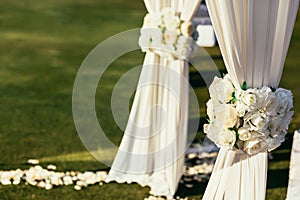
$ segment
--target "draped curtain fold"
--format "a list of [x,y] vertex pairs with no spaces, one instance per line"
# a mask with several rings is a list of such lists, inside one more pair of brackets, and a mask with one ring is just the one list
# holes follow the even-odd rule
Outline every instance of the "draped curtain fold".
[[299,199],[300,183],[300,130],[294,132],[293,143],[292,147],[290,160],[289,177],[289,181],[288,185],[287,194],[286,200],[295,200]]
[[[145,58],[126,129],[114,161],[106,181],[129,182],[127,183],[136,182],[144,186],[150,186],[152,194],[172,197],[176,191],[178,183],[183,173],[184,155],[187,140],[188,102],[188,62],[181,60],[169,60],[152,52],[147,52]],[[169,7],[180,13],[181,20],[186,21],[190,21],[201,0],[144,0],[147,9],[149,13],[158,12],[164,8]]]
[[[208,0],[206,1],[219,44],[220,48],[228,73],[232,77],[235,87],[240,87],[245,80],[249,87],[255,87],[268,86],[277,88],[279,84],[290,41],[299,4],[299,0]],[[203,199],[208,200],[228,199],[229,200],[260,200],[265,198],[267,171],[267,152],[263,152],[253,156],[250,156],[223,149],[221,149],[218,156],[214,169]]]

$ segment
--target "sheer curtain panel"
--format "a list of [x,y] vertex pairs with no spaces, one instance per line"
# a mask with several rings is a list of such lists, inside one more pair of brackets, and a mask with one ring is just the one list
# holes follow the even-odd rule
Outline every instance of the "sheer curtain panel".
[[[184,155],[187,141],[186,137],[187,133],[188,111],[188,87],[189,89],[188,76],[189,71],[187,61],[175,59],[171,60],[149,51],[146,54],[142,70],[125,132],[118,151],[108,176],[107,181],[128,182],[126,183],[136,182],[143,186],[150,186],[151,190],[150,194],[165,196],[172,198],[177,188],[178,183],[183,173]],[[165,8],[170,8],[175,11],[180,13],[180,19],[183,21],[190,21],[198,6],[201,0],[144,0],[147,9],[150,14],[158,12]]]
[[[227,70],[233,81],[236,88],[241,87],[242,83],[246,80],[248,88],[259,88],[263,86],[267,86],[277,88],[279,84],[283,69],[299,4],[299,0],[208,0],[206,1],[222,54]],[[265,198],[267,173],[267,152],[262,152],[252,156],[234,151],[221,149],[218,156],[211,178],[205,192],[203,200],[260,200]]]

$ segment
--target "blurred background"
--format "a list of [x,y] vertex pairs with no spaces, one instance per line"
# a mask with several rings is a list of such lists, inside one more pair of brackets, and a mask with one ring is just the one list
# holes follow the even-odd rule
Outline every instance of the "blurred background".
[[[142,0],[127,1],[123,0],[55,0],[49,1],[27,0],[20,1],[14,0],[1,0],[0,13],[0,150],[0,170],[21,169],[29,168],[25,161],[31,158],[39,159],[42,166],[51,163],[57,165],[58,171],[75,170],[79,171],[92,170],[109,170],[106,166],[100,163],[88,153],[78,137],[72,117],[72,90],[76,74],[83,60],[96,45],[107,38],[125,30],[141,27],[146,10]],[[295,114],[285,143],[273,153],[269,165],[267,199],[285,199],[286,192],[292,135],[295,130],[300,128],[300,61],[299,57],[300,41],[300,20],[298,15],[280,86],[293,90],[294,96]],[[149,189],[140,187],[134,184],[130,185],[113,183],[101,185],[92,186],[80,191],[75,191],[72,186],[59,187],[49,191],[35,187],[23,185],[13,186],[0,186],[0,199],[143,199],[148,196]],[[119,144],[123,133],[116,125],[110,110],[110,97],[114,85],[122,75],[132,68],[142,64],[144,55],[141,51],[134,51],[122,56],[112,63],[101,78],[96,96],[96,106],[99,122],[107,135],[115,144]],[[208,99],[208,91],[205,85],[196,83],[203,82],[200,75],[191,77],[191,81],[200,103],[199,110],[204,119],[206,115],[206,109],[205,104]],[[226,70],[218,47],[205,48],[217,65],[222,73]],[[200,199],[204,190],[205,185],[188,194],[189,199]],[[196,140],[200,141],[205,137],[200,126]]]

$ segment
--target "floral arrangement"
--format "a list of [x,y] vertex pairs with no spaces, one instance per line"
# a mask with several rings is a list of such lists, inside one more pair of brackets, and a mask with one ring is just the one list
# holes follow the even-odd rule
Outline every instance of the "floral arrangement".
[[189,21],[182,21],[180,18],[180,13],[176,12],[170,8],[166,8],[159,12],[153,13],[145,15],[143,26],[141,30],[141,34],[139,40],[139,44],[141,47],[143,52],[150,51],[154,52],[159,55],[165,57],[172,60],[175,59],[186,59],[190,57],[195,54],[198,49],[198,47],[192,37],[191,37],[194,31],[193,23]]
[[281,88],[276,89],[265,86],[261,88],[253,88],[247,89],[247,85],[245,81],[240,88],[235,88],[229,75],[227,74],[223,79],[215,77],[213,82],[209,88],[209,91],[211,99],[207,103],[207,112],[209,119],[209,123],[204,125],[204,132],[207,134],[208,138],[215,142],[218,147],[226,147],[233,150],[240,150],[252,155],[264,151],[270,151],[278,147],[285,139],[289,124],[294,113],[291,109],[293,108],[293,96],[291,91]]

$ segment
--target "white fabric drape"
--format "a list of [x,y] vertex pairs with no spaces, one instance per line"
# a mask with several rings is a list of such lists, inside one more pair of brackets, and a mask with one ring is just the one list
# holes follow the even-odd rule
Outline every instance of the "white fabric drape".
[[[150,186],[151,190],[150,194],[172,197],[176,191],[178,183],[183,173],[184,156],[184,152],[186,148],[186,142],[188,114],[188,65],[187,61],[177,60],[170,61],[151,52],[147,52],[145,58],[134,100],[125,132],[118,151],[108,176],[107,181],[128,182],[126,183],[136,182],[144,186]],[[190,21],[201,0],[144,0],[147,9],[149,13],[158,12],[167,7],[170,7],[181,13],[181,19],[184,21]]]
[[299,131],[295,131],[293,139],[293,143],[292,147],[290,163],[289,180],[288,188],[287,192],[287,196],[286,200],[297,200],[299,199],[300,183],[300,129]]
[[[264,85],[277,88],[280,80],[293,29],[294,24],[299,4],[299,0],[208,0],[206,1],[224,60],[227,69],[234,82],[235,87],[239,87],[245,80],[249,87],[260,87]],[[210,180],[204,195],[203,199],[208,200],[228,199],[229,200],[260,200],[265,198],[267,171],[267,152],[263,152],[253,156],[249,156],[235,152],[221,149],[219,154]]]

